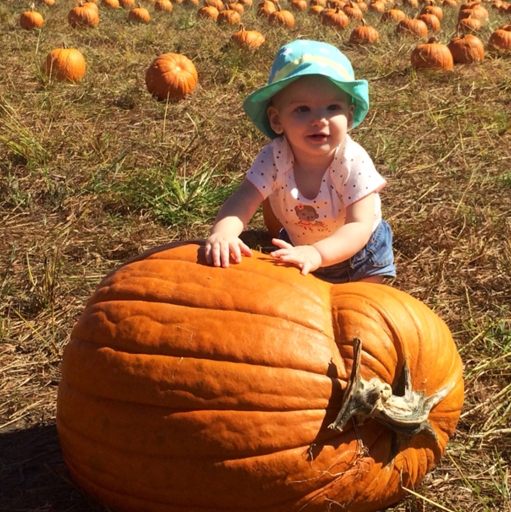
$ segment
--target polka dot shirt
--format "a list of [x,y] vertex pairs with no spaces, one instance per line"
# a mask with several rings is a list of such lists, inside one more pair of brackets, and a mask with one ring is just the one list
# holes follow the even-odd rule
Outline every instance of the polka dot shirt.
[[371,193],[375,193],[375,214],[373,230],[377,227],[381,219],[381,203],[378,193],[386,184],[386,180],[379,174],[367,152],[347,135],[344,142],[338,148],[330,167],[325,171],[319,192],[314,199],[309,199],[300,194],[294,179],[293,167],[294,159],[292,151],[285,137],[278,137],[262,149],[247,174],[247,179],[257,188],[264,198],[269,197],[270,203],[275,214],[285,228],[294,245],[309,245],[327,237],[344,224],[346,215],[346,207]]

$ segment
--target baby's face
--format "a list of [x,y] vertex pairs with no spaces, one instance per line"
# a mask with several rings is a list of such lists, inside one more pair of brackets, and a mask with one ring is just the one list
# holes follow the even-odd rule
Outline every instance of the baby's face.
[[354,106],[349,95],[343,91],[327,78],[319,75],[311,75],[302,77],[288,85],[272,98],[272,103],[268,109],[268,116],[273,130],[279,134],[285,134],[297,158],[303,151],[303,156],[333,154],[338,145],[342,143],[353,120]]

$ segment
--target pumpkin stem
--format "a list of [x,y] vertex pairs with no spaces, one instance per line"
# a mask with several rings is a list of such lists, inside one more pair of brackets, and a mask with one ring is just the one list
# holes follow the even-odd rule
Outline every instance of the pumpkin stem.
[[[398,384],[393,391],[390,385],[375,377],[366,382],[360,375],[360,369],[362,350],[362,343],[360,339],[354,338],[354,354],[352,370],[344,393],[342,407],[335,421],[329,425],[329,428],[341,431],[353,416],[372,417],[399,435],[412,437],[422,432],[437,440],[437,434],[430,424],[428,418],[430,410],[448,395],[454,386],[454,382],[426,398],[423,392],[417,392],[412,390],[410,372],[405,359]],[[396,390],[400,394],[393,394]]]

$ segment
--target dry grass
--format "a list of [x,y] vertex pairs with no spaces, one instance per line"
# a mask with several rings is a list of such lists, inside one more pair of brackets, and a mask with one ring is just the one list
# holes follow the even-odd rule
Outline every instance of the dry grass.
[[[94,30],[72,30],[65,21],[72,1],[58,0],[54,8],[38,7],[47,22],[41,31],[27,32],[17,26],[19,15],[29,3],[0,1],[0,151],[0,315],[0,431],[1,511],[43,511],[68,512],[105,510],[84,497],[71,483],[61,457],[54,422],[60,359],[71,328],[100,278],[129,257],[163,242],[204,236],[220,203],[242,176],[265,141],[248,122],[240,107],[244,95],[265,81],[275,50],[287,41],[301,36],[333,42],[350,56],[358,75],[370,80],[372,106],[368,118],[353,134],[367,149],[390,184],[383,193],[385,213],[394,230],[399,275],[393,284],[425,302],[447,321],[454,334],[466,367],[466,402],[457,431],[442,462],[395,511],[510,511],[511,325],[511,55],[488,52],[483,64],[460,67],[449,73],[416,72],[409,67],[409,54],[416,42],[396,37],[392,25],[378,26],[383,38],[379,46],[357,49],[346,44],[350,29],[340,33],[322,27],[317,19],[301,13],[293,30],[272,28],[250,10],[244,16],[246,27],[264,32],[268,43],[256,53],[245,53],[228,45],[233,28],[195,20],[195,8],[175,4],[173,14],[153,12],[150,25],[130,25],[125,10],[109,11],[100,6],[101,24]],[[176,50],[195,60],[201,82],[192,97],[170,106],[151,99],[144,86],[145,70],[157,54]],[[88,60],[85,80],[77,86],[50,81],[40,73],[40,63],[51,49],[65,45],[79,48]],[[255,248],[269,245],[259,215],[245,236]],[[454,34],[456,12],[447,10],[439,40],[447,43]],[[485,43],[492,29],[509,20],[490,9],[491,16],[480,36]],[[367,21],[376,25],[378,18],[369,13]]]

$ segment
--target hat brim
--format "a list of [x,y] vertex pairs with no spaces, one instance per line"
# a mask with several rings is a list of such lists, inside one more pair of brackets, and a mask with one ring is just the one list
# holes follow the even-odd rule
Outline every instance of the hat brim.
[[[243,108],[245,112],[260,131],[261,131],[271,139],[275,139],[278,135],[271,127],[267,113],[267,109],[271,102],[272,97],[285,87],[304,75],[319,75],[317,71],[309,73],[302,71],[299,75],[295,75],[261,87],[249,95],[245,100],[243,104]],[[368,81],[363,79],[346,82],[333,79],[325,74],[320,76],[324,76],[353,98],[354,107],[354,118],[351,127],[353,128],[360,124],[365,117],[369,109],[368,94]]]

